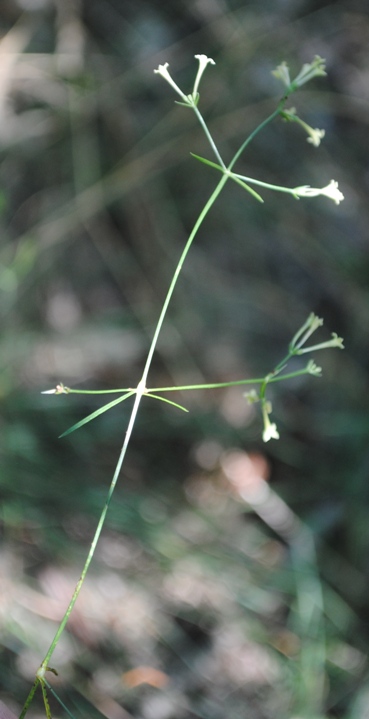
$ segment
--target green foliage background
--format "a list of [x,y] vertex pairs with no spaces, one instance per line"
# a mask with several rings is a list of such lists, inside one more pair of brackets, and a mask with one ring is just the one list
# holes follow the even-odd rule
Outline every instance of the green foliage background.
[[[67,427],[98,406],[94,398],[44,396],[39,393],[61,381],[72,387],[109,388],[136,384],[171,275],[192,225],[218,178],[188,154],[210,155],[205,140],[191,113],[174,105],[171,91],[152,69],[167,61],[180,86],[191,88],[196,65],[192,55],[203,52],[217,61],[202,80],[201,107],[226,159],[275,105],[281,91],[270,71],[284,59],[295,70],[318,54],[327,59],[328,76],[303,88],[293,100],[308,124],[327,129],[320,149],[309,146],[298,127],[278,121],[255,140],[239,166],[242,172],[276,184],[323,186],[337,179],[346,199],[338,208],[322,198],[306,202],[265,192],[262,207],[235,186],[227,187],[200,232],[176,291],[151,374],[151,386],[221,381],[265,374],[283,356],[288,341],[311,311],[325,318],[325,330],[344,336],[346,351],[319,354],[324,378],[299,380],[273,389],[273,408],[282,440],[261,444],[261,420],[237,390],[192,395],[187,416],[155,403],[144,402],[96,561],[55,662],[60,673],[56,689],[76,716],[143,717],[282,717],[323,715],[364,719],[368,700],[368,456],[369,258],[368,232],[369,14],[366,2],[195,0],[176,2],[113,0],[6,0],[1,4],[0,85],[0,238],[1,552],[1,700],[17,712],[78,577],[123,438],[128,409],[120,406],[63,440],[56,439]],[[232,492],[221,468],[227,451],[235,447],[257,457],[273,488],[310,528],[316,540],[325,611],[327,679],[319,707],[314,705],[316,675],[310,661],[321,639],[320,631],[306,629],[295,596],[301,579],[285,540]],[[169,680],[165,686],[133,685],[128,672],[142,666],[156,667]]]

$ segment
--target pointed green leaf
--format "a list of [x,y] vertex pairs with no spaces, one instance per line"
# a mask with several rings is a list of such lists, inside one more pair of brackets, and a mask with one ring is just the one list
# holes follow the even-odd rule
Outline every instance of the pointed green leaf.
[[206,159],[191,152],[190,154],[196,159],[197,159],[201,162],[214,168],[220,170],[223,174],[224,170],[219,164],[218,164]]
[[64,432],[58,437],[60,438],[64,437],[83,426],[85,424],[91,421],[101,414],[107,411],[114,406],[118,404],[134,394],[135,393],[133,390],[116,399],[111,402],[106,404],[75,424]]
[[230,174],[230,178],[245,189],[260,202],[264,204],[264,201],[262,197],[254,190],[248,185],[237,177],[232,174]]
[[160,400],[176,407],[180,409],[185,412],[189,412],[190,411],[181,405],[172,401],[157,395],[150,393],[145,393],[145,396],[151,397]]

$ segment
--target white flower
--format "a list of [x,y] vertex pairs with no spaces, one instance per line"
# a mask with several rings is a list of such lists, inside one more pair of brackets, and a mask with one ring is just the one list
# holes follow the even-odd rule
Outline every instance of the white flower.
[[296,122],[306,131],[309,136],[306,140],[317,148],[320,144],[320,140],[324,138],[325,134],[325,130],[323,129],[315,128],[315,129],[310,126],[304,121],[296,115],[296,110],[293,106],[292,108],[284,110],[281,114],[284,119],[290,121]]
[[198,89],[201,78],[208,64],[212,64],[215,65],[215,61],[211,58],[210,58],[203,54],[195,55],[195,57],[199,62],[199,66],[197,74],[195,80],[192,95],[193,99],[196,100],[198,93]]
[[174,81],[168,71],[169,63],[165,63],[164,65],[159,65],[157,69],[154,70],[154,73],[161,75],[174,89],[181,97],[188,105],[188,99],[186,95],[182,92],[178,86]]
[[268,418],[268,420],[267,424],[264,428],[263,435],[263,442],[267,442],[271,439],[279,439],[279,434],[275,423],[271,423]]
[[324,195],[329,198],[333,200],[337,205],[342,201],[343,201],[344,197],[343,193],[338,189],[338,182],[331,180],[328,186],[322,189],[320,194]]
[[301,70],[292,83],[295,87],[300,87],[307,82],[313,78],[317,76],[324,76],[328,73],[325,72],[325,60],[317,55],[314,59],[312,63],[307,63],[303,65]]
[[243,396],[246,398],[249,404],[252,404],[260,401],[260,397],[258,393],[257,393],[255,389],[252,390],[247,392],[245,392]]
[[337,205],[344,200],[344,196],[342,192],[338,189],[338,182],[331,180],[329,184],[325,187],[320,189],[318,188],[313,188],[307,185],[299,187],[293,189],[293,193],[298,197],[314,197],[322,195],[327,197],[333,200]]
[[291,83],[288,65],[283,61],[272,73],[277,79],[281,80],[286,87],[289,88],[290,92],[300,87],[311,79],[317,76],[326,76],[325,67],[325,60],[318,56],[315,56],[314,60],[310,63],[304,64],[295,79]]
[[192,94],[189,95],[185,95],[174,81],[168,71],[169,63],[165,63],[164,65],[159,65],[158,68],[154,70],[154,73],[160,74],[174,89],[180,96],[186,105],[192,107],[197,104],[199,98],[198,89],[201,78],[208,64],[215,64],[214,60],[202,54],[195,55],[195,57],[199,62],[199,66],[195,80]]
[[310,313],[306,321],[294,336],[289,346],[290,351],[298,349],[302,347],[302,346],[316,330],[324,324],[324,320],[313,313]]
[[289,72],[288,64],[284,61],[278,66],[277,67],[272,73],[277,79],[281,80],[286,87],[289,87],[291,83]]
[[315,360],[309,360],[309,361],[306,367],[306,371],[310,374],[317,377],[320,377],[322,373],[322,368],[316,365],[314,361]]
[[262,404],[262,412],[264,425],[263,436],[263,441],[267,442],[271,439],[279,439],[279,435],[276,424],[270,422],[269,418],[269,414],[271,411],[271,404],[264,400]]
[[317,148],[320,144],[321,139],[323,139],[325,135],[325,130],[323,129],[316,128],[314,129],[309,126],[308,125],[308,130],[309,136],[306,141],[310,143]]
[[344,349],[343,338],[338,336],[336,332],[331,334],[332,339],[315,345],[306,347],[298,350],[297,354],[301,355],[301,354],[318,350],[329,348],[333,348],[338,347],[336,348]]

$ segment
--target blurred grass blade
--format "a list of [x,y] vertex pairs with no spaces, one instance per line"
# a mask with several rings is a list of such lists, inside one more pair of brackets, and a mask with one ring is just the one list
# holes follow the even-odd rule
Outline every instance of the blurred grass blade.
[[111,402],[106,404],[75,424],[64,432],[58,437],[60,438],[64,437],[78,429],[87,423],[91,421],[114,406],[118,404],[134,394],[136,392],[133,390],[116,399]]

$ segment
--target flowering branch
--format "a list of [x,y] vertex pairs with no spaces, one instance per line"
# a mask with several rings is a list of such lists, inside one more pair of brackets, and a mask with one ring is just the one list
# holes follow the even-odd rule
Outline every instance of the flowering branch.
[[318,147],[321,141],[325,135],[325,129],[313,128],[304,121],[299,117],[297,116],[295,107],[281,112],[281,117],[287,121],[295,122],[299,124],[306,131],[308,135],[307,142],[311,143],[313,146]]
[[312,346],[302,347],[305,343],[316,330],[323,325],[323,319],[311,313],[304,324],[298,330],[290,342],[287,356],[283,358],[273,371],[265,377],[258,394],[254,389],[252,393],[244,393],[247,400],[253,403],[260,400],[264,427],[263,434],[264,442],[274,439],[279,439],[279,434],[276,424],[270,422],[269,415],[272,410],[271,404],[266,398],[266,393],[267,385],[273,382],[280,381],[305,374],[309,374],[316,377],[320,377],[322,370],[315,364],[314,360],[311,359],[303,370],[297,372],[281,374],[292,357],[319,350],[331,348],[337,348],[344,349],[343,338],[339,337],[336,333],[332,333],[332,339]]

